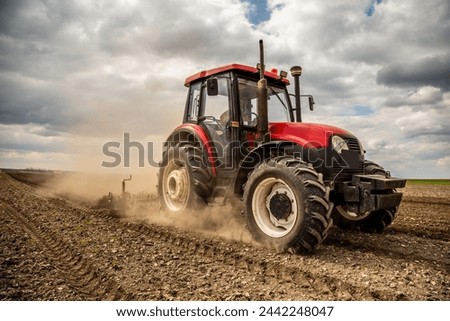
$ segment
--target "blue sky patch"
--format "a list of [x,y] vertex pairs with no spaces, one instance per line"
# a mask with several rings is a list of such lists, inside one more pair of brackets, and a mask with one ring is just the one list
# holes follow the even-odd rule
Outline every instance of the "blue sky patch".
[[268,7],[267,2],[267,0],[242,0],[243,2],[248,4],[249,8],[246,14],[246,17],[252,25],[256,26],[265,21],[269,20],[271,16],[271,12]]
[[383,1],[381,0],[369,0],[368,6],[365,8],[364,13],[367,14],[365,15],[370,17],[374,14],[375,10],[375,6],[381,3]]
[[357,116],[361,116],[373,114],[374,112],[373,108],[369,106],[365,105],[354,105],[356,106],[352,106],[352,115]]
[[374,114],[374,108],[368,105],[352,105],[350,106],[343,106],[340,110],[338,114],[338,115],[343,116],[364,116]]

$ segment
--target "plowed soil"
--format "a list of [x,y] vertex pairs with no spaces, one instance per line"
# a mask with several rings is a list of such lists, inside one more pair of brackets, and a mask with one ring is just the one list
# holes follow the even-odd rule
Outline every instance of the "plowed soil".
[[[132,217],[119,217],[104,209],[95,209],[88,204],[54,194],[45,189],[17,181],[4,173],[0,173],[0,300],[450,300],[450,186],[409,186],[404,189],[404,199],[395,223],[381,235],[344,231],[334,228],[327,240],[312,255],[302,256],[275,252],[262,248],[248,240],[247,231],[233,228],[218,221],[213,209],[205,212],[200,221],[198,214],[186,219],[178,227],[165,224],[177,218],[162,218],[156,204]],[[225,228],[234,229],[234,233],[224,234]],[[232,214],[222,211],[220,216]]]

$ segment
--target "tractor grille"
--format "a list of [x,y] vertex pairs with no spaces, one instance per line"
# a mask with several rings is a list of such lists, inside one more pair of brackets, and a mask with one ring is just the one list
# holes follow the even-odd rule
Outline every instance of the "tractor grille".
[[333,159],[332,167],[332,178],[338,182],[347,181],[351,180],[354,174],[364,174],[364,160],[358,160],[357,162],[350,160],[349,156],[354,157],[361,154],[360,148],[360,144],[356,138],[350,137],[352,138],[343,138],[346,142],[349,149],[352,153],[342,154],[342,158]]
[[353,138],[344,138],[350,150],[356,151],[360,152],[360,145],[357,139]]
[[337,181],[349,181],[351,180],[353,175],[356,174],[363,174],[364,172],[364,162],[359,162],[357,168],[349,168],[343,167],[339,164],[333,163],[333,170],[332,177],[337,179],[335,180]]

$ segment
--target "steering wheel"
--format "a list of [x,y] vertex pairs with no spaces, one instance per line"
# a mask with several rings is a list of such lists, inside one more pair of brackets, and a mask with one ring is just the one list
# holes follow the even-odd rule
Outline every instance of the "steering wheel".
[[255,127],[257,125],[258,121],[258,116],[255,112],[251,112],[250,115],[252,116],[250,120],[251,121],[247,121],[247,126]]
[[200,118],[199,121],[202,122],[206,120],[209,120],[213,122],[215,126],[214,125],[216,131],[220,131],[223,133],[225,133],[225,125],[218,119],[214,116],[204,116]]
[[199,121],[202,122],[206,120],[210,120],[214,122],[215,123],[220,124],[220,122],[215,116],[211,116],[207,115],[209,116],[203,116],[199,118]]

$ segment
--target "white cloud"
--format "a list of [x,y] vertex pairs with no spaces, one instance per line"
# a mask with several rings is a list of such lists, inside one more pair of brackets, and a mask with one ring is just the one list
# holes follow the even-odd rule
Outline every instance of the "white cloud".
[[448,171],[450,171],[450,156],[445,156],[445,157],[438,159],[437,163],[436,165],[441,168],[446,169]]
[[42,152],[35,151],[13,150],[0,148],[0,163],[3,168],[37,169],[54,170],[73,170],[74,166],[73,162],[74,156],[66,153],[60,153],[44,151]]
[[314,113],[305,112],[305,120],[334,124],[350,130],[364,142],[368,157],[410,177],[418,163],[432,176],[443,176],[449,170],[440,165],[446,159],[437,142],[449,142],[450,96],[445,78],[433,74],[448,62],[448,41],[450,4],[440,1],[382,1],[370,17],[364,15],[367,1],[268,0],[271,18],[255,28],[245,17],[249,6],[237,0],[221,1],[103,1],[13,2],[0,13],[0,97],[1,148],[9,150],[24,150],[27,141],[27,151],[60,153],[64,162],[63,151],[81,153],[83,148],[97,154],[102,143],[128,132],[138,140],[148,136],[161,141],[181,120],[186,94],[184,78],[198,71],[233,62],[255,65],[258,59],[257,39],[265,39],[266,65],[286,70],[298,63],[303,67],[302,89],[315,96],[317,104]]

